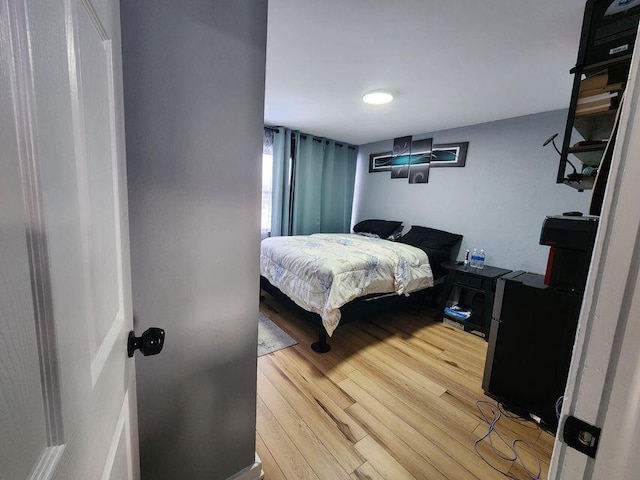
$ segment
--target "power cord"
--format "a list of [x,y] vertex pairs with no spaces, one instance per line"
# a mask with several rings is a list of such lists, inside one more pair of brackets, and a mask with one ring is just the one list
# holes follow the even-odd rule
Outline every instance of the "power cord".
[[562,404],[566,397],[564,395],[560,397],[559,397],[557,401],[556,400],[555,408],[556,416],[559,421],[561,414],[561,412]]
[[[505,409],[501,403],[497,403],[500,412],[503,417],[511,419],[518,422],[522,427],[533,430],[538,430],[540,423],[540,418],[535,415],[531,412],[526,412],[527,416],[523,416],[518,414],[512,413]],[[532,424],[531,420],[534,420],[535,424]]]
[[[518,438],[509,443],[496,428],[497,423],[503,415],[501,406],[497,403],[493,403],[483,400],[477,400],[476,405],[482,417],[488,426],[487,433],[474,442],[474,448],[479,457],[493,469],[507,477],[513,480],[544,480],[541,476],[542,471],[539,457],[533,447],[527,442]],[[491,449],[494,454],[501,459],[512,462],[519,462],[529,478],[522,479],[507,471],[503,471],[498,467],[492,464],[479,450],[478,445],[487,439]],[[537,462],[537,472],[532,472],[528,470],[517,450],[519,443],[528,448]],[[496,435],[510,451],[512,455],[505,455],[496,448],[493,443],[492,434]],[[490,419],[482,406],[487,406],[491,415]],[[505,414],[505,417],[513,417]]]

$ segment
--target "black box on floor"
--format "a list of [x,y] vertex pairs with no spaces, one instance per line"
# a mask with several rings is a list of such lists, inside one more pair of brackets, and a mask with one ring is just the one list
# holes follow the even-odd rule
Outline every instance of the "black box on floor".
[[555,430],[557,423],[555,408],[556,402],[564,393],[570,363],[582,296],[545,286],[543,275],[517,271],[502,277],[498,280],[491,325],[488,350],[483,379],[483,390],[491,397],[499,401],[511,410],[531,413],[541,418],[544,425],[551,430]]

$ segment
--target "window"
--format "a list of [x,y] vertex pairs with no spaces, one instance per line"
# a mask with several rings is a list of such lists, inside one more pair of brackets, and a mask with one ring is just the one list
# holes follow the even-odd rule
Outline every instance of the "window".
[[261,240],[271,235],[272,214],[272,197],[273,175],[273,150],[274,130],[270,128],[264,128],[263,146],[262,167],[262,186],[261,209]]
[[[271,236],[291,235],[291,219],[294,193],[293,188],[293,173],[295,166],[294,153],[296,149],[296,141],[289,131],[281,127],[264,127],[262,166],[261,231],[261,239]],[[276,153],[276,157],[274,162],[274,140],[284,142]],[[274,183],[273,172],[274,164],[277,171],[275,181],[276,192],[273,193]],[[275,212],[273,208],[272,201],[274,193],[276,199]],[[288,156],[283,150],[288,145],[290,151]],[[273,225],[276,229],[275,233],[271,231]],[[280,157],[284,154],[284,158]]]
[[273,156],[272,152],[270,153],[263,152],[262,161],[262,192],[261,215],[261,238],[265,238],[270,235],[271,225],[272,203],[272,192]]

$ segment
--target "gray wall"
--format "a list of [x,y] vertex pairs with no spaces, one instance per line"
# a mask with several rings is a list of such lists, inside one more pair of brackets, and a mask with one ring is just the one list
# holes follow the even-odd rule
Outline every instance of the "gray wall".
[[369,154],[392,150],[392,139],[360,146],[356,178],[353,223],[368,218],[396,219],[404,221],[406,232],[412,223],[464,234],[460,257],[466,248],[484,248],[487,255],[487,264],[539,273],[544,273],[549,248],[537,245],[544,216],[575,210],[587,213],[590,191],[580,193],[570,187],[555,183],[559,157],[551,145],[542,148],[542,143],[554,132],[564,132],[566,109],[414,136],[414,139],[433,137],[435,143],[470,141],[465,168],[431,168],[429,184],[408,184],[407,179],[390,179],[389,172],[368,173]]
[[166,346],[160,356],[136,358],[142,474],[144,480],[223,479],[254,463],[257,323],[259,288],[259,218],[267,7],[266,0],[139,0],[122,2],[123,51],[134,317],[138,335],[151,325],[166,328]]

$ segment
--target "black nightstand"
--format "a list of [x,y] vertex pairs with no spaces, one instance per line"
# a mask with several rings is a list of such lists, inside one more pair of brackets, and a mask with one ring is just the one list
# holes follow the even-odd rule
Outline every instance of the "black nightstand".
[[[479,269],[452,263],[445,263],[441,265],[449,271],[445,282],[439,307],[435,319],[440,320],[446,318],[463,325],[465,330],[472,330],[481,332],[487,339],[489,331],[493,306],[495,287],[497,279],[511,272],[511,270],[485,265],[484,269]],[[445,306],[449,306],[448,301],[455,286],[460,289],[460,303],[472,307],[472,314],[466,321],[444,313]]]

